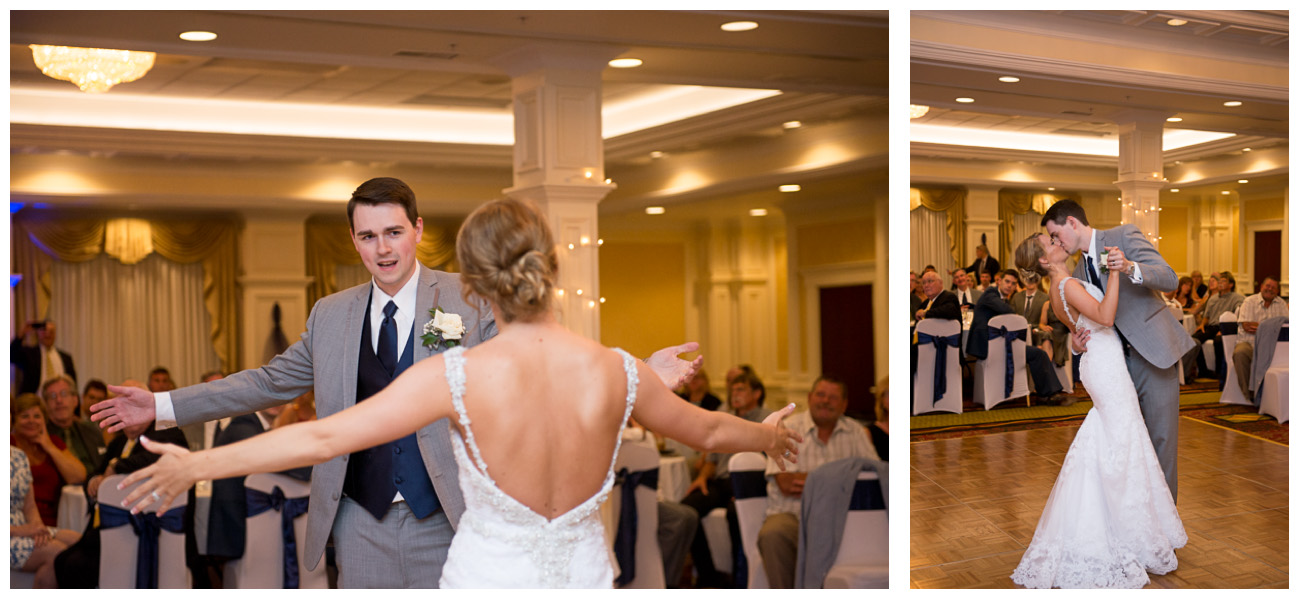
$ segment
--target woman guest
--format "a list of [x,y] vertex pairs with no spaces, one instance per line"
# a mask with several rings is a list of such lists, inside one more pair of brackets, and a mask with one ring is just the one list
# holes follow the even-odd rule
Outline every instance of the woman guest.
[[27,393],[18,396],[13,402],[11,410],[12,427],[11,432],[11,446],[15,446],[26,454],[33,477],[32,485],[36,504],[42,522],[48,526],[56,525],[58,504],[63,486],[69,484],[80,484],[86,480],[86,468],[66,446],[63,440],[48,433],[46,425],[47,415],[45,408],[37,394]]
[[1189,312],[1193,308],[1196,301],[1193,295],[1193,281],[1191,277],[1184,276],[1179,279],[1177,290],[1176,289],[1173,299],[1185,312]]
[[77,540],[79,536],[75,532],[48,527],[43,523],[36,504],[32,474],[27,456],[21,449],[11,446],[10,476],[11,480],[10,510],[11,516],[11,569],[35,574],[34,588],[55,588],[56,584],[53,569],[53,558]]
[[868,425],[867,429],[873,445],[882,460],[888,462],[889,409],[888,390],[888,377],[884,377],[878,385],[877,401],[875,405],[875,412],[876,420]]

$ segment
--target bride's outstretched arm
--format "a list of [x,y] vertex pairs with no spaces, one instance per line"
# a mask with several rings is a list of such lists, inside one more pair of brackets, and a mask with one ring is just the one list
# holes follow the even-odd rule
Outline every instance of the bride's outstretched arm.
[[197,481],[276,471],[318,464],[330,459],[401,438],[436,420],[453,414],[449,390],[444,373],[445,363],[441,355],[417,363],[380,392],[354,406],[323,419],[295,424],[267,432],[237,443],[193,453],[176,446],[141,439],[147,449],[163,456],[152,465],[129,475],[121,485],[125,487],[143,479],[149,479],[125,499],[124,506],[129,506],[144,498],[134,509],[142,509],[154,501],[149,495],[155,490],[161,498],[160,512],[165,510],[177,496],[184,493]]
[[1111,269],[1108,274],[1107,290],[1101,302],[1096,301],[1084,288],[1083,284],[1076,280],[1067,280],[1064,286],[1065,290],[1066,301],[1082,315],[1102,326],[1112,326],[1118,306],[1119,270]]
[[[750,451],[765,452],[784,469],[783,459],[796,462],[790,457],[798,453],[794,442],[802,441],[802,437],[783,426],[782,419],[793,411],[793,403],[771,414],[762,424],[750,422],[721,411],[707,411],[676,396],[644,365],[638,365],[639,385],[633,415],[637,421],[648,429],[696,448],[712,452],[735,452]],[[789,449],[791,456],[783,455]]]

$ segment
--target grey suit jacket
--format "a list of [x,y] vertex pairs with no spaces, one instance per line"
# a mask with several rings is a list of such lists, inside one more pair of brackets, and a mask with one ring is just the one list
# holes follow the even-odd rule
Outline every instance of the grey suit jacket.
[[[178,425],[202,422],[228,416],[239,415],[281,404],[314,389],[317,415],[322,419],[356,404],[357,374],[361,334],[372,283],[367,283],[324,297],[314,306],[300,340],[263,367],[243,371],[226,378],[173,391],[171,396]],[[487,303],[472,307],[462,299],[459,276],[420,267],[415,322],[415,362],[437,353],[420,344],[419,336],[430,309],[440,306],[444,312],[460,315],[467,330],[462,343],[469,348],[496,335],[497,327]],[[309,568],[314,569],[323,555],[342,494],[348,456],[344,455],[313,467],[307,537],[304,556]],[[455,528],[465,508],[449,434],[449,420],[442,419],[420,429],[416,434],[423,460],[451,525]]]
[[[1176,289],[1178,277],[1154,247],[1133,224],[1126,224],[1117,228],[1106,230],[1096,230],[1098,252],[1108,246],[1119,247],[1127,259],[1139,264],[1143,281],[1141,285],[1133,284],[1127,275],[1121,274],[1119,278],[1118,303],[1115,325],[1132,347],[1151,364],[1161,369],[1171,367],[1195,344],[1181,323],[1174,318],[1158,293]],[[1081,258],[1073,273],[1074,277],[1088,282],[1087,263]],[[1105,282],[1106,277],[1099,272],[1098,276]]]
[[1042,316],[1043,305],[1048,301],[1048,293],[1039,288],[1034,294],[1027,312],[1025,306],[1026,291],[1020,291],[1013,294],[1010,304],[1017,314],[1025,317],[1028,322],[1031,330],[1036,328]]

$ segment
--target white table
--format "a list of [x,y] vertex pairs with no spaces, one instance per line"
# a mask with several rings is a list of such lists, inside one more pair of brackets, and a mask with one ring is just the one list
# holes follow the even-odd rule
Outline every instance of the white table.
[[666,501],[679,502],[686,495],[686,491],[691,483],[690,470],[685,457],[674,455],[660,456],[660,467],[658,493],[659,501]]
[[1189,335],[1194,333],[1197,328],[1197,320],[1195,315],[1188,314],[1184,314],[1182,319],[1183,325]]
[[57,515],[57,527],[61,529],[67,529],[79,534],[83,532],[89,520],[87,499],[81,485],[66,485],[62,488]]

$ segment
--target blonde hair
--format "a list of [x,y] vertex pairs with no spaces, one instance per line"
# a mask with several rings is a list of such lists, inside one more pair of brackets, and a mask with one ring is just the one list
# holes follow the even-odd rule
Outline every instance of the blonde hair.
[[1015,249],[1015,261],[1016,265],[1026,277],[1030,275],[1046,276],[1049,272],[1039,261],[1045,254],[1044,249],[1037,239],[1040,234],[1034,233],[1027,238]]
[[558,271],[558,260],[551,230],[545,218],[533,204],[507,198],[486,203],[470,214],[459,231],[457,242],[457,257],[461,267],[462,293],[467,299],[471,292],[493,303],[498,307],[505,322],[510,322],[520,319],[528,321],[550,310]]

